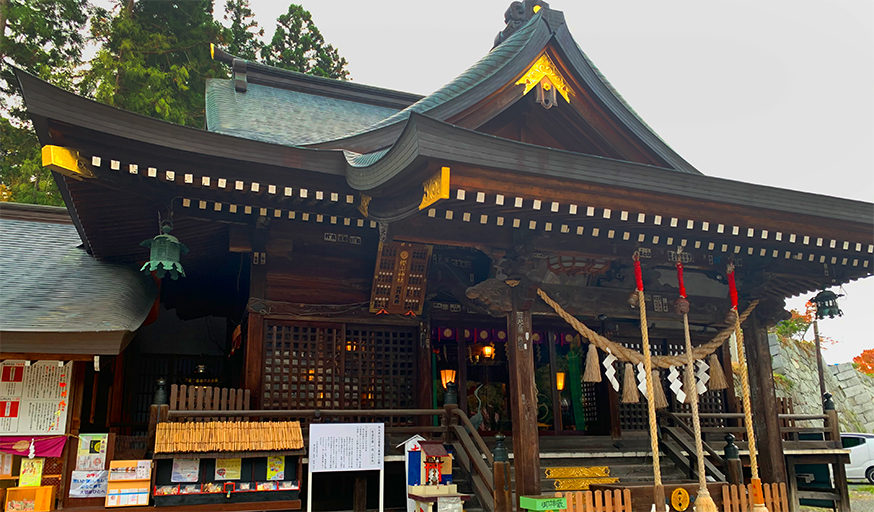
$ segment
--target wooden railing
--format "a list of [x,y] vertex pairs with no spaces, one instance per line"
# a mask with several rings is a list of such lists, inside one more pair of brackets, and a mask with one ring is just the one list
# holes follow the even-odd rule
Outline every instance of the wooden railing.
[[[250,409],[250,390],[204,386],[190,386],[173,384],[170,391],[169,402],[169,411],[237,411]],[[194,421],[201,421],[216,417],[212,416],[199,416],[190,418]]]
[[[824,414],[778,414],[781,435],[784,450],[812,450],[842,448],[837,412],[833,409],[827,409]],[[659,424],[662,441],[667,455],[683,470],[692,477],[697,471],[697,467],[690,413],[677,413],[666,411],[659,411]],[[739,450],[749,450],[748,444],[744,440],[746,436],[746,430],[743,413],[699,413],[702,422],[707,419],[725,419],[726,427],[702,427],[703,447],[707,456],[705,468],[707,474],[719,481],[729,480],[723,470],[727,467],[726,459],[719,453],[724,450],[719,443],[719,449],[707,440],[717,434],[721,442],[726,434],[732,434],[738,441],[733,445]],[[808,424],[822,422],[821,427]],[[809,426],[797,426],[803,422]],[[736,424],[728,425],[729,421]]]
[[[752,485],[726,485],[722,487],[722,508],[723,512],[749,512],[753,509],[752,496],[753,494]],[[787,488],[785,483],[775,484],[769,484],[765,483],[763,486],[763,495],[766,508],[770,512],[789,512]]]
[[[455,446],[455,459],[461,468],[469,475],[476,495],[485,510],[495,512],[496,488],[499,495],[505,487],[509,490],[509,482],[495,481],[493,454],[463,411],[454,405],[448,405],[441,409],[380,409],[358,410],[210,410],[170,410],[167,405],[154,406],[150,420],[150,446],[154,447],[154,435],[157,423],[165,421],[189,421],[244,418],[250,421],[291,420],[300,421],[305,440],[308,439],[309,426],[313,423],[338,422],[382,422],[386,424],[385,430],[387,434],[420,435],[443,438],[444,443]],[[439,425],[434,426],[433,418],[437,418]],[[506,478],[511,477],[507,471]]]
[[562,512],[632,512],[632,494],[630,489],[621,490],[617,489],[612,491],[567,491],[563,493],[555,493],[555,497],[562,497],[566,498],[567,508],[562,510]]

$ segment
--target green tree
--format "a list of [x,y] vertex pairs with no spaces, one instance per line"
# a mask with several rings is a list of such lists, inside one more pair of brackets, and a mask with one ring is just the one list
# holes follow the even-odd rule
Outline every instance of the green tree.
[[262,50],[262,57],[265,64],[313,75],[345,80],[349,76],[346,69],[347,62],[332,45],[326,44],[322,35],[313,22],[311,14],[300,5],[291,4],[287,13],[280,16],[277,20],[276,30],[270,44]]
[[264,46],[262,39],[264,35],[264,30],[258,28],[258,24],[254,19],[254,14],[250,6],[249,0],[226,0],[224,20],[231,22],[227,39],[227,46],[230,54],[252,61],[257,59]]
[[9,63],[54,84],[69,89],[73,87],[81,63],[84,44],[83,31],[92,8],[87,0],[0,0],[0,65],[0,201],[9,201],[58,205],[63,203],[50,171],[41,166],[40,145],[24,112],[20,91]]
[[41,150],[38,140],[31,127],[0,116],[0,201],[53,205],[62,205],[63,201],[57,189],[51,171],[41,166]]
[[213,18],[213,0],[144,1],[116,0],[115,15],[101,8],[92,21],[92,35],[100,44],[100,49],[90,64],[86,85],[97,100],[120,108],[179,124],[197,127],[203,127],[205,79],[226,75],[221,66],[209,56],[209,43],[222,42],[223,29]]

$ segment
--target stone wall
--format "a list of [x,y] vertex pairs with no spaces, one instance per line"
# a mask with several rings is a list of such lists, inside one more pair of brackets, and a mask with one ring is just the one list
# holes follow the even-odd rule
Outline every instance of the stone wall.
[[[773,334],[769,334],[769,340],[775,383],[778,397],[792,397],[796,414],[821,414],[822,410],[815,352],[812,345],[791,342],[783,343]],[[825,367],[824,378],[826,391],[833,394],[841,425],[841,430],[845,432],[874,432],[874,378],[857,371],[850,362],[838,365],[830,365]]]

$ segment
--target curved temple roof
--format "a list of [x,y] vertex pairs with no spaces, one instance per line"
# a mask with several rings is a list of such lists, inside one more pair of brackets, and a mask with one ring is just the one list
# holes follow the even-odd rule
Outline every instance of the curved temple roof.
[[[585,55],[571,36],[561,12],[543,8],[510,36],[463,73],[438,90],[400,110],[359,102],[321,96],[315,89],[305,91],[277,88],[270,90],[260,85],[258,77],[246,92],[235,91],[231,80],[210,80],[207,91],[207,109],[208,129],[221,133],[286,145],[341,149],[369,155],[366,159],[371,164],[384,155],[386,147],[394,143],[411,113],[420,113],[444,122],[485,101],[501,89],[512,87],[538,57],[550,48],[562,54],[576,77],[631,136],[666,163],[665,167],[684,172],[699,173],[678,155],[644,123]],[[259,64],[247,62],[245,67],[265,68]],[[294,72],[277,71],[293,78]],[[310,119],[318,119],[315,125],[306,122]],[[233,57],[225,54],[225,60],[235,61]]]

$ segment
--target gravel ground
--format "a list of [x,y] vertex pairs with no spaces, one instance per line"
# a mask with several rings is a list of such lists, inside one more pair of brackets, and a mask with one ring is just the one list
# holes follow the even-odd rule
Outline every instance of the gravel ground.
[[[851,506],[852,512],[874,512],[874,485],[864,484],[850,483],[849,487]],[[821,512],[826,509],[801,506],[801,512]]]
[[851,501],[851,508],[853,512],[874,512],[874,485],[870,485],[850,484],[849,486]]

